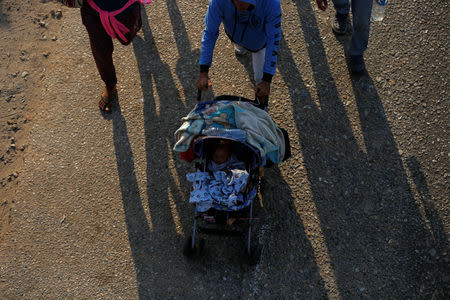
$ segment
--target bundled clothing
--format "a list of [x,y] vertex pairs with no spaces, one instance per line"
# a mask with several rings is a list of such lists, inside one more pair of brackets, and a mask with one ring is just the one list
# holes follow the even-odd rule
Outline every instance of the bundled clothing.
[[213,52],[219,33],[220,24],[223,23],[225,31],[232,42],[252,52],[256,52],[261,53],[265,56],[264,61],[262,80],[270,82],[276,70],[278,52],[281,38],[281,8],[279,0],[239,0],[251,4],[250,8],[243,12],[238,11],[232,0],[211,0],[205,18],[205,27],[202,38],[202,50],[199,64],[201,71],[207,71],[212,63]]
[[243,170],[234,169],[229,172],[219,171],[212,172],[212,176],[209,172],[201,172],[199,171],[192,173],[186,175],[187,180],[193,183],[193,191],[192,189],[189,203],[197,203],[197,210],[201,212],[206,211],[216,205],[224,206],[233,209],[238,208],[244,201],[242,192],[247,185],[249,175],[247,171]]
[[183,118],[184,123],[180,127],[175,133],[175,138],[177,141],[173,149],[178,152],[184,152],[188,151],[194,138],[214,128],[242,129],[245,133],[245,138],[247,143],[258,149],[262,158],[268,158],[273,162],[278,164],[282,161],[285,155],[285,139],[282,131],[275,124],[267,112],[256,107],[250,103],[241,101],[223,101],[198,103],[194,109],[187,116]]

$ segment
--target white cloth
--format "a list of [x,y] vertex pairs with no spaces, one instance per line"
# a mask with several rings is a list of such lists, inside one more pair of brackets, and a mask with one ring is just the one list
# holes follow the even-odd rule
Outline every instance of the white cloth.
[[265,61],[266,48],[264,48],[257,52],[252,52],[252,63],[253,67],[255,84],[257,85],[257,84],[261,83],[263,75],[263,72]]
[[[254,78],[255,84],[259,84],[262,81],[264,65],[265,63],[265,59],[266,47],[256,52],[251,52],[252,54],[252,63],[254,74]],[[249,51],[237,44],[234,44],[234,46],[235,50],[238,55],[246,55]]]
[[228,173],[221,171],[214,172],[212,176],[207,172],[201,172],[199,171],[192,173],[186,175],[187,180],[193,183],[193,187],[189,201],[191,203],[196,203],[198,211],[203,212],[211,208],[215,204],[231,208],[231,209],[236,208],[244,202],[242,190],[247,186],[249,174],[244,170],[237,170],[233,169]]
[[200,134],[204,128],[216,127],[219,128],[240,128],[246,132],[246,139],[249,144],[255,147],[259,150],[262,157],[266,157],[276,164],[280,163],[284,157],[285,151],[285,145],[284,136],[282,132],[273,121],[267,112],[258,108],[247,102],[241,101],[224,101],[204,104],[200,107],[196,106],[187,117],[183,118],[184,123],[175,133],[175,138],[177,141],[173,149],[178,152],[184,152],[188,150],[194,137]]

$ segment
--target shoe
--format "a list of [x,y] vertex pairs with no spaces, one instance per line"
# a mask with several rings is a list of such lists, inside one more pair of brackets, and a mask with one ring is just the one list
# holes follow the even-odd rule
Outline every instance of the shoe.
[[341,35],[346,33],[348,25],[348,14],[337,14],[337,12],[332,23],[332,29],[336,34],[340,34]]
[[99,109],[104,112],[109,113],[111,112],[111,107],[113,103],[118,101],[118,95],[116,86],[113,86],[115,87],[109,89],[105,86],[98,103]]
[[248,52],[249,51],[244,48],[236,44],[234,44],[235,54],[239,56],[243,56],[247,54]]
[[364,60],[363,55],[351,55],[350,58],[350,68],[352,73],[356,75],[358,75],[364,73],[366,69]]

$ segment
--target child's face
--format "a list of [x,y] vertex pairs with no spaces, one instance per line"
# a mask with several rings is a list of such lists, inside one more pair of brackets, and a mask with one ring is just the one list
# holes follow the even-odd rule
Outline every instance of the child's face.
[[224,163],[228,160],[229,156],[229,149],[225,147],[217,148],[213,155],[213,160],[216,164],[220,164]]

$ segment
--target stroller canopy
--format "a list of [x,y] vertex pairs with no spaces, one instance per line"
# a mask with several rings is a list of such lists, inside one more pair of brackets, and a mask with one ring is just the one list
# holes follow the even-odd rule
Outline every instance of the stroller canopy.
[[240,101],[219,100],[221,101],[204,102],[198,103],[190,113],[182,119],[184,121],[180,128],[175,132],[175,138],[177,141],[174,147],[174,151],[181,152],[186,152],[191,148],[194,138],[201,136],[207,136],[219,138],[226,138],[246,144],[257,150],[263,160],[268,159],[277,164],[281,162],[285,156],[286,146],[285,135],[281,129],[277,127],[267,112],[259,108],[248,102]]

